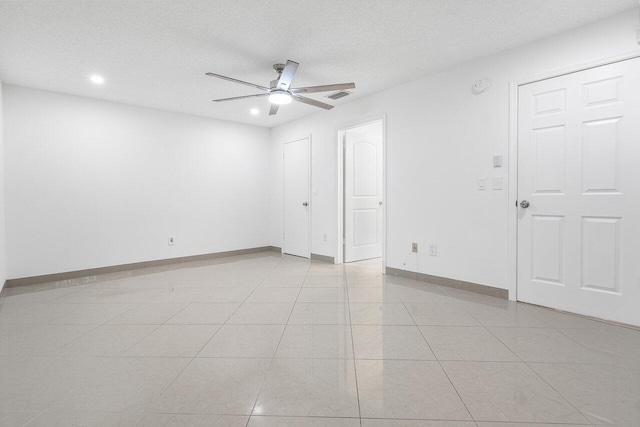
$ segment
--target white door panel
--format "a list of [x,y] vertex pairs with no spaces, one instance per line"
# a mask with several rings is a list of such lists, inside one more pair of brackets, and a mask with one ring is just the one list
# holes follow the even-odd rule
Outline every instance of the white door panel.
[[383,186],[382,169],[382,122],[377,122],[345,131],[344,183],[345,207],[344,223],[345,235],[344,258],[345,262],[350,262],[379,257],[382,255],[382,190]]
[[308,258],[310,257],[309,225],[309,194],[310,166],[309,160],[310,150],[309,138],[284,144],[283,152],[284,174],[284,230],[283,253]]
[[519,90],[518,119],[518,199],[531,202],[527,209],[519,207],[518,234],[518,300],[624,323],[640,325],[640,214],[640,59],[634,59],[521,86]]

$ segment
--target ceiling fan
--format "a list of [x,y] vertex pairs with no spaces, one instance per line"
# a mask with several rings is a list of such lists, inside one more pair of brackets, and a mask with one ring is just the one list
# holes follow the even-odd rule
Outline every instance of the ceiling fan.
[[290,86],[299,64],[288,59],[285,65],[278,63],[273,65],[273,69],[278,73],[278,78],[270,82],[270,87],[266,87],[228,77],[213,73],[206,73],[206,75],[250,86],[265,91],[258,94],[218,99],[214,99],[213,102],[219,102],[267,96],[271,105],[269,115],[275,115],[280,105],[287,104],[293,100],[328,110],[334,106],[300,95],[303,94],[356,88],[354,83],[346,83],[316,86],[292,88]]

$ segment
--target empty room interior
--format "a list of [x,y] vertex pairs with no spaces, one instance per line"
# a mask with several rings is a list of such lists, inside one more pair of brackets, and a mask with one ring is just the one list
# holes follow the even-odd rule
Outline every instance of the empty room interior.
[[0,0],[0,426],[455,427],[640,426],[640,3],[636,0],[212,0],[172,1]]

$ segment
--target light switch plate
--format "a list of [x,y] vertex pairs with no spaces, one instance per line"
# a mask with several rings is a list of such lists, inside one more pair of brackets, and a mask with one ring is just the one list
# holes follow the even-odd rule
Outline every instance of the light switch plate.
[[503,163],[503,156],[501,155],[494,155],[493,158],[493,167],[498,168],[502,167]]
[[485,190],[486,188],[486,178],[478,178],[477,181],[477,189],[480,190]]

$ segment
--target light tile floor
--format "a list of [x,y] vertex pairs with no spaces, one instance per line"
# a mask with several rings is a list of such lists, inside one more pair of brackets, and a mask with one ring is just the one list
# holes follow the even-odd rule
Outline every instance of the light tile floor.
[[640,331],[550,310],[380,274],[380,260],[339,266],[279,255],[271,252],[7,289],[0,296],[0,426],[266,426],[403,427],[570,425],[640,425]]

